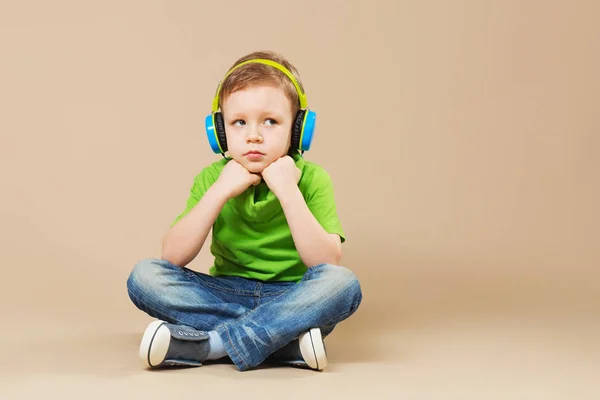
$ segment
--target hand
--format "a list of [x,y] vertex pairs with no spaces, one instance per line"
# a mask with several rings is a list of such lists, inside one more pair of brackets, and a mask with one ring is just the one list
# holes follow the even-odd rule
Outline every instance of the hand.
[[224,167],[215,184],[216,185],[223,190],[228,199],[235,197],[239,195],[252,185],[258,185],[261,181],[261,177],[260,175],[249,172],[243,165],[232,159]]
[[286,155],[276,160],[266,167],[262,172],[262,177],[265,181],[273,193],[278,197],[287,190],[297,186],[301,176],[301,171],[296,165],[294,161],[290,156]]

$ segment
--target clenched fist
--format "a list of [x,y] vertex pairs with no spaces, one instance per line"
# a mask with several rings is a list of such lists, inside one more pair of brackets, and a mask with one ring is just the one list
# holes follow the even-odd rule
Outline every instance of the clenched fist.
[[249,172],[243,165],[232,159],[224,167],[215,183],[226,195],[228,199],[233,198],[239,195],[252,185],[258,185],[261,181],[261,177],[260,175]]
[[301,175],[301,171],[296,165],[293,159],[288,154],[276,160],[266,167],[262,172],[262,177],[272,192],[278,197],[287,190],[293,189],[299,182]]

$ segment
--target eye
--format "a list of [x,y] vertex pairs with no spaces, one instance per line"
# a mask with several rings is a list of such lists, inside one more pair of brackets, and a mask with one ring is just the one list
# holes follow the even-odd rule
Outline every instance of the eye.
[[242,120],[238,119],[238,120],[233,121],[232,125],[235,125],[239,123],[238,127],[239,126],[244,126],[246,124],[244,120]]
[[270,118],[266,120],[266,124],[269,125],[273,125],[277,124],[277,121],[273,119]]

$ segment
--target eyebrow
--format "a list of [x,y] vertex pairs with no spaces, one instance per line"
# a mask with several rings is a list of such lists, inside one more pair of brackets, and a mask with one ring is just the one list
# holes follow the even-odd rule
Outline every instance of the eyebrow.
[[[270,111],[265,111],[260,113],[260,116],[264,117],[267,116],[274,118],[281,119],[285,118],[284,117],[284,115],[278,112]],[[228,115],[226,119],[238,119],[246,117],[246,114],[238,112],[236,112],[236,113]]]

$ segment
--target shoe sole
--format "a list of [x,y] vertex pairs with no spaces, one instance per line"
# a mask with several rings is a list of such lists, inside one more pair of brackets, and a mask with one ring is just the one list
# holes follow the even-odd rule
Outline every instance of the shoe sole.
[[139,356],[144,366],[151,368],[158,366],[165,358],[169,347],[171,336],[169,329],[167,327],[163,327],[166,323],[163,321],[157,320],[149,324],[145,331],[140,345]]
[[299,337],[299,345],[301,354],[305,362],[313,369],[321,371],[327,366],[327,358],[324,345],[322,338],[321,331],[319,328],[313,328]]

